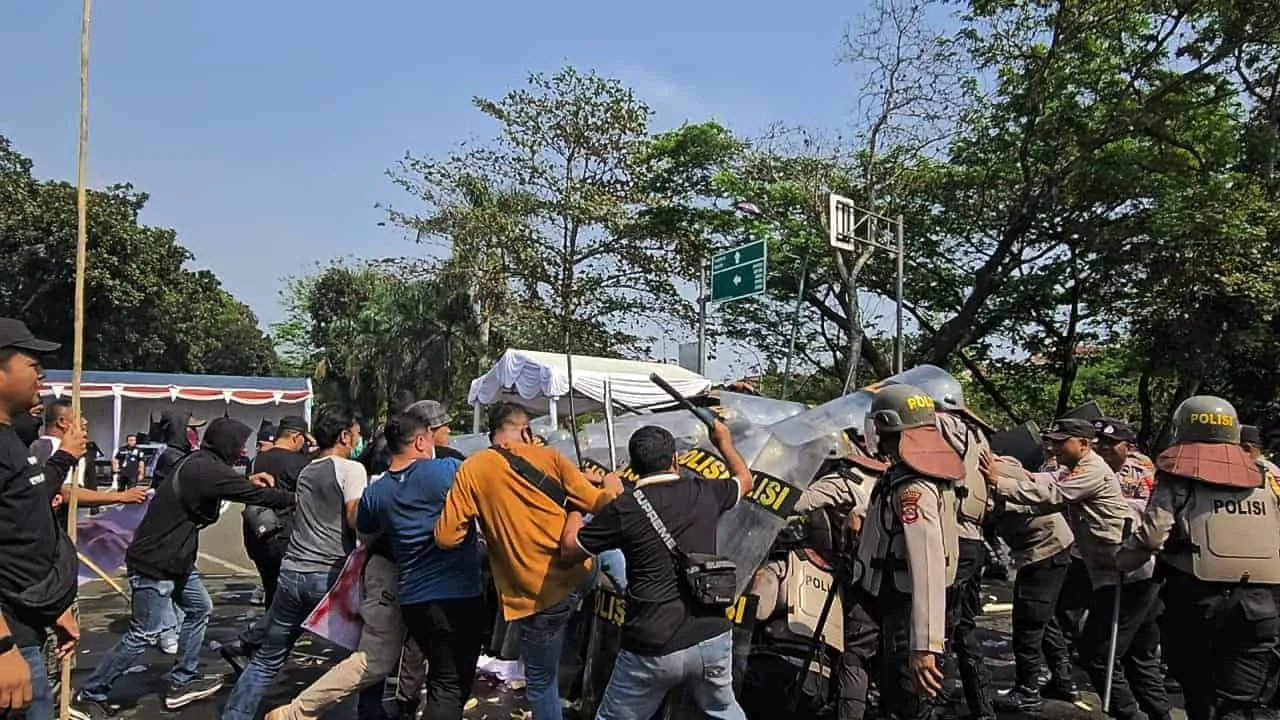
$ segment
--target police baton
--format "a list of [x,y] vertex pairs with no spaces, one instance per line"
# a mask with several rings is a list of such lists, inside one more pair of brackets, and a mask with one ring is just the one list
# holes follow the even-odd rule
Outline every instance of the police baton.
[[[1110,708],[1117,650],[1123,580],[1123,573],[1117,570],[1117,583],[1113,602],[1108,653],[1108,662],[1106,670],[1102,709],[1104,713],[1108,713]],[[1132,518],[1126,518],[1122,527],[1121,546],[1129,538],[1132,528]]]
[[714,414],[704,408],[695,407],[688,399],[681,394],[657,373],[651,373],[649,379],[668,394],[681,408],[689,411],[705,424],[709,431],[714,429],[716,421]]

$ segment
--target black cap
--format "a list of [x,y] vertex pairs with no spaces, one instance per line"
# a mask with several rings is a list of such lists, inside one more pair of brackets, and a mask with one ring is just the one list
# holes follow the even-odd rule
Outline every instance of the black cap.
[[36,353],[46,353],[58,350],[61,346],[60,344],[36,338],[22,321],[11,318],[0,318],[0,349],[16,349]]
[[274,442],[276,435],[276,428],[269,424],[265,424],[259,428],[257,435],[257,442]]
[[305,419],[299,416],[284,416],[278,423],[276,429],[276,437],[290,431],[306,435],[308,429],[307,424]]
[[1260,430],[1257,426],[1249,425],[1241,425],[1241,443],[1250,445],[1261,446],[1262,442]]
[[1063,440],[1074,438],[1094,439],[1097,433],[1092,422],[1077,418],[1062,418],[1055,421],[1043,436],[1051,440]]
[[1096,429],[1098,438],[1121,442],[1137,442],[1137,435],[1129,424],[1114,418],[1103,418],[1093,423]]

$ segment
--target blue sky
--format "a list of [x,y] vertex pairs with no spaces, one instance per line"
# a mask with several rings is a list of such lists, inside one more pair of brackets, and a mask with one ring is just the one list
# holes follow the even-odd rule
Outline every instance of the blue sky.
[[[409,203],[383,174],[403,153],[442,154],[462,139],[489,137],[494,127],[469,104],[473,95],[496,96],[522,83],[526,74],[570,64],[621,79],[654,108],[656,127],[714,118],[749,136],[778,120],[836,131],[850,125],[856,79],[853,69],[835,63],[841,35],[858,4],[808,0],[783,4],[761,0],[653,0],[647,3],[499,2],[191,2],[132,0],[96,3],[91,38],[90,177],[94,187],[125,180],[152,195],[143,222],[177,228],[180,241],[196,254],[193,266],[213,269],[228,289],[254,309],[265,326],[280,319],[281,279],[338,256],[383,257],[422,252],[392,229],[380,228],[375,202]],[[80,2],[41,0],[0,5],[0,132],[35,161],[38,176],[75,179]]]

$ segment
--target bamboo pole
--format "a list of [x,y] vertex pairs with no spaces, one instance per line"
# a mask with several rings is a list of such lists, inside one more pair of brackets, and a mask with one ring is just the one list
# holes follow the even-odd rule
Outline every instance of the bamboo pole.
[[[92,0],[82,0],[82,17],[80,51],[80,95],[77,188],[77,238],[74,310],[72,397],[73,422],[82,424],[81,405],[81,381],[83,366],[84,332],[84,305],[87,237],[87,173],[89,36]],[[74,652],[62,658],[59,709],[60,720],[70,720],[71,674]],[[68,533],[73,543],[76,539],[76,528],[81,464],[77,463],[72,472],[68,504]]]
[[128,601],[131,597],[126,593],[120,584],[100,567],[82,554],[77,552],[78,560],[93,572],[116,592]]

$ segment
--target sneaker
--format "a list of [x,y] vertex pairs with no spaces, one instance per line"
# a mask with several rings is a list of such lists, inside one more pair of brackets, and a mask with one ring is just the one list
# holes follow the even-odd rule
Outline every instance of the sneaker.
[[999,711],[1008,712],[1038,713],[1043,710],[1044,702],[1039,691],[1020,686],[1016,686],[1005,694],[997,696],[994,700],[994,705]]
[[265,593],[263,589],[259,587],[254,589],[249,601],[250,605],[257,606],[261,606],[265,605]]
[[167,710],[171,711],[179,709],[199,700],[214,696],[224,685],[224,677],[213,675],[203,675],[183,685],[170,684],[164,698],[164,705]]
[[1041,689],[1041,693],[1044,698],[1063,701],[1074,704],[1081,702],[1081,696],[1074,681],[1069,679],[1055,678]]
[[76,694],[69,703],[68,716],[74,720],[102,720],[113,717],[116,709],[105,700],[99,700],[86,697],[82,694]]
[[159,640],[158,644],[159,648],[163,654],[173,656],[177,654],[178,650],[178,638],[173,636],[162,636]]

